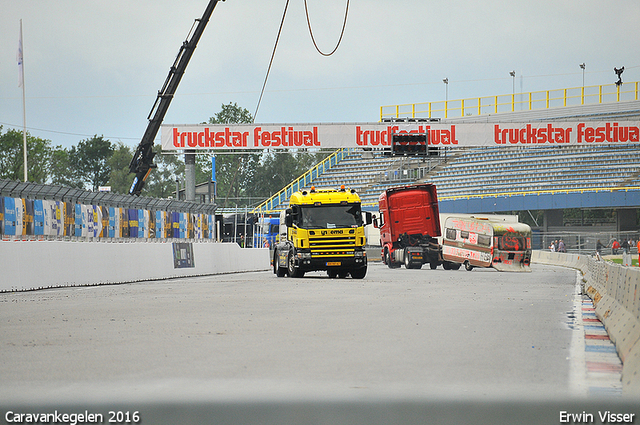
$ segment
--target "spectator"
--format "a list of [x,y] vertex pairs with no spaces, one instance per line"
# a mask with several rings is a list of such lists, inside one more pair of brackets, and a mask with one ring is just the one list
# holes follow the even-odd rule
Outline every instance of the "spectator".
[[551,252],[555,252],[556,251],[554,243],[554,241],[552,241],[551,246],[550,244],[549,248]]
[[566,250],[565,245],[562,239],[558,241],[558,252],[566,253]]
[[625,266],[631,266],[632,261],[631,258],[630,251],[630,247],[633,245],[629,243],[632,242],[625,239],[622,244],[623,254],[623,258],[622,265]]
[[630,246],[629,242],[625,239],[624,239],[622,244],[621,247],[623,250],[623,254],[628,254],[629,252]]
[[598,241],[597,239],[596,248],[596,252],[599,254],[601,254],[602,249],[604,246],[599,239]]
[[615,238],[612,243],[612,253],[613,255],[617,255],[618,253],[618,249],[620,248],[620,244],[619,243]]

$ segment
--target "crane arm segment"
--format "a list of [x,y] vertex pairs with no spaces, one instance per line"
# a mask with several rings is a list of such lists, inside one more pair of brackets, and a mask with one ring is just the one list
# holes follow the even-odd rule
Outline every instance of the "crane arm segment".
[[208,5],[200,19],[196,19],[187,38],[183,43],[163,85],[148,116],[149,123],[129,165],[130,173],[136,173],[129,193],[133,195],[140,195],[150,171],[158,166],[153,163],[154,154],[153,150],[154,140],[157,134],[183,75],[200,38],[219,0],[210,0]]

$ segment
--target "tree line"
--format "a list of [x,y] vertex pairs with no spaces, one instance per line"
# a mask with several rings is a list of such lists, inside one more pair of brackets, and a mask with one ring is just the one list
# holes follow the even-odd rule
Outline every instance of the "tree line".
[[[54,146],[50,140],[38,138],[27,133],[28,180],[36,183],[51,184],[97,191],[100,186],[110,186],[113,193],[128,194],[134,175],[129,173],[129,164],[136,149],[119,142],[114,143],[98,135],[80,141],[69,148]],[[236,154],[231,151],[225,151],[216,156],[217,204],[222,207],[233,206],[254,206],[258,201],[270,197],[324,158],[326,154],[306,152],[289,152],[255,151]],[[177,178],[184,182],[184,155],[162,154],[160,145],[154,145],[156,169],[152,170],[143,191],[144,196],[167,198],[175,194]],[[0,125],[0,179],[22,180],[24,175],[23,156],[23,136],[21,131],[10,129],[5,132]],[[205,123],[214,124],[251,123],[252,118],[248,110],[230,102]],[[196,181],[200,183],[208,181],[211,177],[211,155],[197,154],[196,159]]]

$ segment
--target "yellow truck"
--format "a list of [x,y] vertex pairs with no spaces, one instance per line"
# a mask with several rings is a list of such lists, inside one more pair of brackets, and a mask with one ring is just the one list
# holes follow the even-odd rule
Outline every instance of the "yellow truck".
[[275,246],[273,260],[273,271],[279,277],[303,277],[306,272],[326,270],[329,277],[333,278],[337,277],[344,278],[350,275],[355,279],[361,279],[365,277],[367,269],[365,226],[372,223],[372,216],[370,212],[361,213],[361,199],[355,190],[347,190],[343,185],[339,190],[314,189],[299,191],[292,194],[289,203],[289,208],[282,212],[280,222],[281,229],[279,242]]

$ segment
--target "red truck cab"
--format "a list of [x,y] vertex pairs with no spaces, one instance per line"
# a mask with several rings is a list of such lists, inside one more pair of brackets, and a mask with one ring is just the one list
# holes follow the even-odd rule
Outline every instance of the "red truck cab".
[[422,264],[429,263],[433,270],[442,263],[441,250],[436,238],[441,235],[437,194],[435,185],[429,184],[416,184],[409,186],[390,188],[381,193],[379,197],[379,206],[380,220],[377,226],[380,230],[381,252],[383,262],[392,268],[398,267],[404,263],[406,268],[421,268]]

